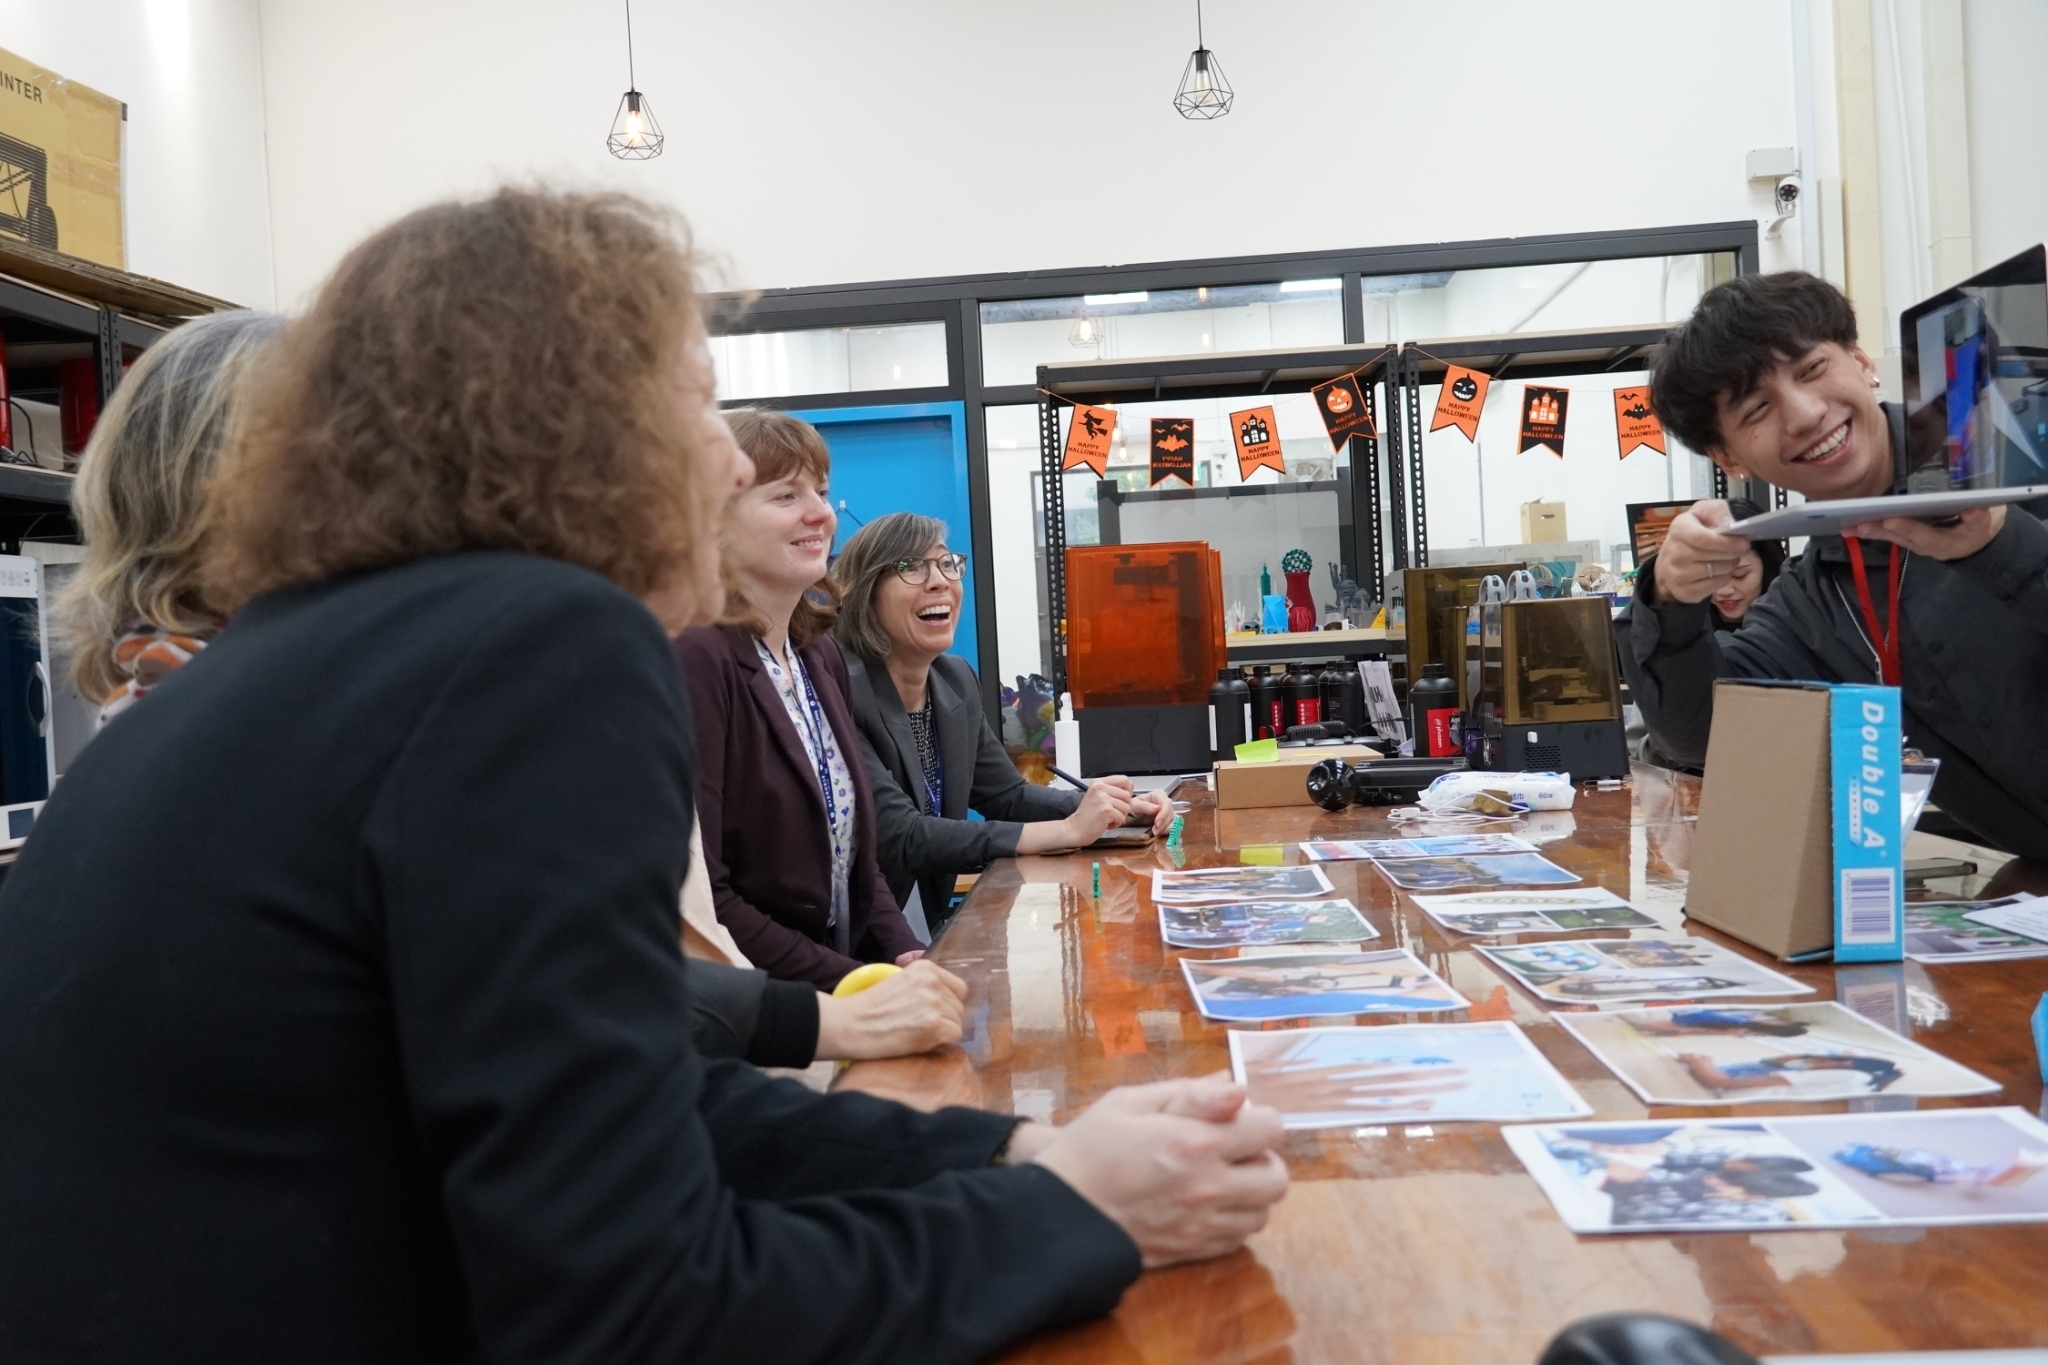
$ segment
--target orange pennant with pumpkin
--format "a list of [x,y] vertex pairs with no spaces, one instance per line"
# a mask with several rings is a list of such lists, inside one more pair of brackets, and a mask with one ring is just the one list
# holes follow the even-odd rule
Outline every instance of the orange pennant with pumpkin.
[[1668,454],[1660,421],[1650,406],[1648,388],[1620,388],[1613,393],[1620,456],[1623,460],[1637,447],[1647,447],[1661,454]]
[[1248,480],[1253,472],[1262,467],[1269,467],[1284,475],[1285,468],[1274,409],[1270,406],[1230,413],[1228,419],[1239,462],[1241,479]]
[[1478,427],[1491,379],[1488,374],[1451,364],[1446,369],[1430,429],[1434,432],[1447,426],[1456,426],[1471,440],[1476,441]]
[[1083,467],[1092,468],[1098,477],[1105,477],[1111,442],[1117,419],[1116,409],[1076,404],[1073,409],[1062,469],[1067,470]]

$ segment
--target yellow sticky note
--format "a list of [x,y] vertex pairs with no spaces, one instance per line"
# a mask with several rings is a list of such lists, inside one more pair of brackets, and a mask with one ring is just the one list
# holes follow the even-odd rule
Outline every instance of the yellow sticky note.
[[1244,845],[1240,850],[1240,860],[1242,864],[1276,866],[1283,865],[1285,861],[1285,846],[1281,844]]
[[1236,761],[1244,763],[1259,763],[1276,762],[1278,758],[1278,741],[1272,737],[1236,745],[1234,751]]

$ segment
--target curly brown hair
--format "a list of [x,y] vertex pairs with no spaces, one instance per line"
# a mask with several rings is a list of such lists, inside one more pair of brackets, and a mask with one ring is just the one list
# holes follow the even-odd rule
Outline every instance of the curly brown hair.
[[[785,413],[751,408],[729,409],[724,415],[739,446],[753,460],[755,485],[765,485],[801,474],[829,480],[831,457],[826,441],[813,425]],[[788,627],[791,644],[799,649],[831,630],[838,613],[841,590],[828,571],[797,604]],[[721,622],[741,626],[758,635],[766,634],[767,624],[728,572],[725,579],[726,600]]]
[[478,201],[437,204],[406,216],[355,247],[256,367],[209,502],[208,582],[224,610],[277,587],[456,550],[497,548],[561,560],[594,570],[637,596],[683,592],[715,607],[717,584],[700,582],[724,499],[707,482],[706,443],[693,423],[684,372],[686,349],[701,334],[694,260],[685,225],[673,214],[627,195],[502,189]]

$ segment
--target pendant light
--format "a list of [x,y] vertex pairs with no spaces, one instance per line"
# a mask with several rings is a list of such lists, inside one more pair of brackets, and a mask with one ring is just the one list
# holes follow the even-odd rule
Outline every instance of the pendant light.
[[1175,107],[1183,118],[1205,120],[1219,118],[1230,111],[1234,98],[1234,93],[1213,53],[1203,43],[1200,0],[1197,0],[1198,44],[1189,59],[1174,100]]
[[630,160],[647,160],[661,155],[665,140],[650,104],[637,88],[634,69],[630,11],[630,0],[626,0],[626,32],[628,41],[629,85],[622,97],[607,140],[608,149],[615,158]]
[[1102,339],[1099,323],[1090,315],[1084,311],[1077,319],[1069,335],[1069,341],[1072,346],[1079,348],[1096,348]]

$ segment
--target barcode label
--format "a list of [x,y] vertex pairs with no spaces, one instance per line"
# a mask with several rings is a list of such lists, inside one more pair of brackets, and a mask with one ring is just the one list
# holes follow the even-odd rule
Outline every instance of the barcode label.
[[1884,943],[1893,940],[1897,897],[1894,869],[1889,868],[1845,869],[1841,871],[1839,943]]

